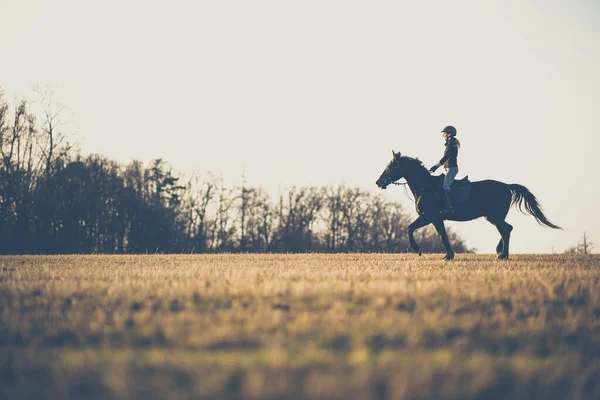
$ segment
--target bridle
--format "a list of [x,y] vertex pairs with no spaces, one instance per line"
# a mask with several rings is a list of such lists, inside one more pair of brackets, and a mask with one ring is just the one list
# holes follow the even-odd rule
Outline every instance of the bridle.
[[[386,185],[387,186],[392,185],[399,186],[403,186],[404,188],[405,196],[414,203],[416,202],[416,199],[414,198],[411,199],[408,194],[407,185],[408,187],[408,182],[404,181],[405,182],[399,182],[399,180],[404,178],[400,178],[400,179],[391,182]],[[419,196],[425,189],[425,187],[422,187],[420,191],[415,195]]]

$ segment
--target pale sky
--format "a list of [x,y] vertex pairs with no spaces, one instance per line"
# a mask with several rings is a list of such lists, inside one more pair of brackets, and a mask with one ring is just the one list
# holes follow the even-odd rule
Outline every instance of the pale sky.
[[[163,157],[182,173],[193,169],[222,173],[227,181],[237,182],[245,167],[248,183],[276,192],[279,186],[346,184],[379,193],[375,181],[391,157],[391,149],[422,159],[429,168],[444,154],[440,130],[447,125],[456,125],[462,146],[459,156],[460,177],[468,174],[472,180],[492,179],[525,185],[539,198],[549,219],[565,228],[564,232],[538,226],[534,219],[513,209],[506,220],[514,226],[510,250],[515,253],[561,252],[587,234],[600,251],[600,185],[596,176],[600,137],[600,4],[595,1],[282,1],[170,1],[0,0],[0,84],[9,96],[29,97],[33,83],[53,86],[70,111],[66,127],[76,127],[83,154],[97,152],[122,162]],[[448,224],[481,253],[493,253],[499,236],[494,227],[482,219],[473,222]],[[385,197],[402,202],[412,216],[417,214],[401,188],[389,187]]]

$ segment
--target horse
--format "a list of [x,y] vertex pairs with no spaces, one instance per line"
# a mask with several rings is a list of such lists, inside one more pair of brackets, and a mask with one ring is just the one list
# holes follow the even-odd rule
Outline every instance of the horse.
[[[501,238],[496,247],[496,252],[499,260],[508,260],[510,237],[513,227],[504,220],[513,204],[522,212],[533,216],[539,225],[561,230],[562,228],[550,222],[545,215],[536,197],[524,186],[517,184],[507,184],[499,181],[491,180],[475,181],[471,183],[470,196],[460,204],[453,200],[453,212],[441,213],[444,203],[444,197],[442,186],[444,175],[433,176],[419,159],[401,155],[392,150],[393,157],[375,184],[382,189],[404,177],[413,195],[418,218],[409,225],[408,234],[411,248],[421,256],[423,250],[415,241],[413,235],[414,231],[429,224],[433,224],[441,238],[444,247],[446,251],[445,260],[454,260],[454,252],[450,245],[444,224],[444,220],[457,221],[468,221],[483,217],[497,228]],[[461,185],[461,180],[455,180],[452,186]]]

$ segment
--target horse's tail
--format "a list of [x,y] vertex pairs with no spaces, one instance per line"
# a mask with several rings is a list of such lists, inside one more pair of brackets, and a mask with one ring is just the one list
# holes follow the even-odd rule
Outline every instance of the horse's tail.
[[511,205],[516,205],[519,210],[523,213],[532,215],[540,225],[544,225],[556,229],[562,229],[562,228],[550,222],[545,215],[536,197],[524,186],[517,184],[509,184],[509,188],[512,194],[512,200]]

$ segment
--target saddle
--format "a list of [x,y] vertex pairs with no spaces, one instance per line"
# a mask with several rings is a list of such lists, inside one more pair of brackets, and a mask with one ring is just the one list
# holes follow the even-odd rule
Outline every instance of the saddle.
[[[455,187],[466,185],[470,185],[471,183],[468,178],[468,174],[463,178],[459,179],[455,179],[452,183],[451,188],[457,186]],[[439,186],[442,186],[445,178],[445,174],[442,173],[438,178],[439,182]]]
[[[471,181],[469,180],[468,175],[461,179],[455,179],[452,183],[450,190],[450,196],[453,201],[457,203],[461,203],[466,201],[469,199],[471,190]],[[443,189],[442,187],[445,176],[445,174],[441,174],[438,178],[438,192],[440,197],[443,198]]]

